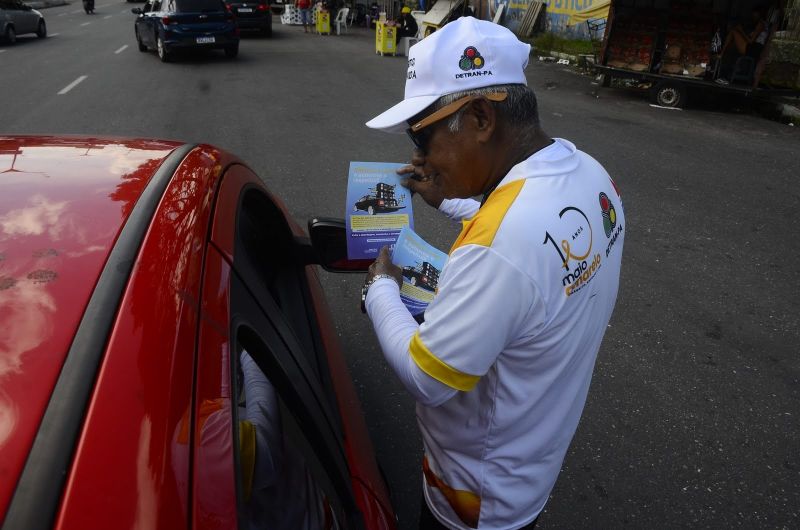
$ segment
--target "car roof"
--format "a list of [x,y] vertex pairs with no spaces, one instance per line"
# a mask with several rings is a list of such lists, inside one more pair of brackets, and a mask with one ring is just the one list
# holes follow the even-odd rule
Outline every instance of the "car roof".
[[111,250],[133,207],[166,157],[183,143],[165,141],[76,137],[0,136],[0,390],[0,478],[0,519],[6,510],[75,333]]

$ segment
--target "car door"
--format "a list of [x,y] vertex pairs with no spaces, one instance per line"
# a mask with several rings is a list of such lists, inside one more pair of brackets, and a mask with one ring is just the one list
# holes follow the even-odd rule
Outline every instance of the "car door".
[[8,20],[14,25],[15,31],[17,34],[21,34],[25,32],[25,22],[22,15],[21,4],[15,0],[11,0],[4,4],[4,9]]
[[138,15],[135,24],[139,37],[143,44],[151,47],[155,46],[155,36],[153,23],[154,19],[152,14],[155,0],[147,0],[142,9],[142,13]]
[[324,357],[315,354],[322,346],[309,323],[314,317],[305,304],[303,267],[293,253],[295,238],[281,209],[273,203],[259,183],[259,179],[243,165],[228,168],[218,196],[204,279],[195,404],[193,517],[195,528],[228,528],[255,528],[298,530],[324,528],[362,528],[363,521],[355,503],[337,415]]

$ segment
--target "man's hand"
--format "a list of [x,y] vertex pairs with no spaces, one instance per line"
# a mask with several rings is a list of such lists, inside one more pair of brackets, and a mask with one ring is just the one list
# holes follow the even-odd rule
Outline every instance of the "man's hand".
[[397,282],[399,286],[402,286],[402,270],[391,262],[388,246],[384,246],[381,250],[378,257],[369,268],[365,283],[369,282],[376,274],[387,274],[393,277]]
[[411,164],[398,169],[397,173],[405,178],[400,183],[414,193],[419,193],[425,202],[434,208],[438,209],[445,197],[436,182],[431,175],[426,175],[424,171],[425,157],[423,152],[416,148],[413,153]]

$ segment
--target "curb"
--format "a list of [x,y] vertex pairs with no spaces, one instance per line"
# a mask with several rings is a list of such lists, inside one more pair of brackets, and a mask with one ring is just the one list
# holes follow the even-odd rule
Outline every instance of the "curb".
[[43,9],[65,5],[69,5],[69,2],[65,0],[37,0],[33,1],[27,2],[24,3],[34,9]]
[[559,52],[544,50],[538,50],[534,53],[532,47],[532,54],[536,55],[549,56],[562,60],[568,60],[573,63],[578,62],[578,56],[563,53]]

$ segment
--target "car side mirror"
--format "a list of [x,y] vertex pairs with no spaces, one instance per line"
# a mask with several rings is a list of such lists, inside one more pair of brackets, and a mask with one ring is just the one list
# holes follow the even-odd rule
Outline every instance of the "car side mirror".
[[313,263],[320,265],[324,269],[331,272],[366,272],[374,260],[367,259],[357,260],[347,259],[347,245],[345,225],[344,219],[328,218],[314,218],[309,221],[308,230],[310,237],[310,246],[312,247]]
[[143,14],[142,9],[138,7],[136,7],[131,9],[131,13],[139,15]]

